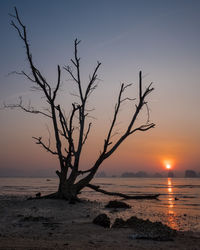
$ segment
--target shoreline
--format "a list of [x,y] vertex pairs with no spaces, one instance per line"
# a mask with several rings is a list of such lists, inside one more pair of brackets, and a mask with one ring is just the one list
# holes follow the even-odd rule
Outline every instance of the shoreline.
[[36,200],[14,199],[2,199],[0,203],[0,250],[19,249],[39,249],[103,249],[177,249],[200,249],[200,232],[185,231],[177,232],[177,235],[173,241],[161,241],[138,239],[131,238],[134,232],[132,228],[104,228],[98,225],[92,223],[93,219],[100,213],[102,212],[101,204],[97,202],[85,201],[80,203],[72,204],[62,200]]

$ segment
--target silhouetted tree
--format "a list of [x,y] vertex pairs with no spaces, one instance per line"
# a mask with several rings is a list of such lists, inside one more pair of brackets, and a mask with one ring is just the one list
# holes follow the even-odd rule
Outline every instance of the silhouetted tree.
[[[60,169],[55,172],[59,178],[59,186],[56,193],[49,195],[49,197],[62,198],[69,200],[74,200],[83,188],[87,186],[97,191],[108,193],[103,191],[98,187],[91,184],[90,183],[102,163],[116,151],[116,150],[127,137],[138,131],[147,131],[156,125],[149,122],[149,113],[146,98],[153,90],[152,83],[144,90],[142,88],[142,71],[139,72],[139,100],[133,111],[130,115],[130,121],[125,130],[114,143],[111,141],[121,105],[125,101],[134,99],[123,97],[124,92],[131,84],[122,84],[118,95],[111,124],[105,137],[103,147],[96,161],[91,167],[86,170],[80,170],[80,157],[84,146],[87,140],[92,124],[86,122],[89,111],[86,108],[88,99],[90,95],[97,87],[97,73],[101,63],[97,62],[95,69],[89,80],[85,90],[83,88],[80,73],[80,58],[78,55],[78,46],[80,42],[76,39],[74,42],[74,58],[70,60],[74,67],[66,66],[63,68],[70,76],[76,84],[78,91],[78,97],[79,101],[72,103],[72,109],[68,119],[66,117],[63,109],[56,101],[57,95],[61,82],[61,67],[57,65],[57,81],[54,89],[35,64],[32,56],[28,40],[26,27],[19,17],[17,9],[15,7],[15,13],[12,17],[11,25],[15,28],[24,45],[29,65],[31,70],[31,75],[23,71],[19,73],[23,75],[34,84],[35,88],[42,91],[49,106],[50,113],[37,110],[31,107],[25,107],[21,99],[19,103],[14,105],[5,105],[5,107],[12,108],[18,107],[27,112],[34,114],[40,114],[50,118],[53,128],[56,143],[55,147],[55,151],[41,139],[43,137],[33,137],[37,143],[50,153],[54,155],[58,158]],[[147,123],[139,126],[135,127],[136,120],[140,112],[145,105],[147,107],[148,119]],[[78,116],[78,135],[75,135],[75,120]]]

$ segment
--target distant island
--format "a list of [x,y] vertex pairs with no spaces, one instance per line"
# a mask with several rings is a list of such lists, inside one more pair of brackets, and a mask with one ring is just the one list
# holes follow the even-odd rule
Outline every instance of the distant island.
[[124,178],[133,178],[137,177],[138,178],[139,177],[146,178],[150,176],[145,172],[143,171],[139,171],[135,173],[131,172],[126,172],[122,173],[121,177]]
[[121,178],[167,178],[165,177],[172,178],[200,178],[200,171],[199,173],[194,170],[188,169],[189,170],[185,170],[185,172],[178,172],[174,173],[174,171],[171,171],[159,173],[160,172],[152,173],[148,173],[144,171],[131,172],[127,171],[128,172],[124,172],[120,175],[119,173],[118,175],[114,174],[109,174],[103,171],[98,172],[95,176],[97,178],[112,178],[116,177]]
[[196,178],[200,177],[200,173],[197,174],[194,170],[186,170],[185,173],[185,178]]
[[107,177],[106,173],[103,171],[99,171],[101,172],[96,172],[98,173],[94,176],[97,178],[103,178]]

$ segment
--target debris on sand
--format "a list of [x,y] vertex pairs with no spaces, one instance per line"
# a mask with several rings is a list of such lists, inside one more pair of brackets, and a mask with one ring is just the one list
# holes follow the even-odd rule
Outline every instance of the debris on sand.
[[131,208],[131,206],[124,202],[116,200],[111,200],[113,201],[109,201],[109,203],[104,207],[107,208],[123,208],[128,209],[126,208]]

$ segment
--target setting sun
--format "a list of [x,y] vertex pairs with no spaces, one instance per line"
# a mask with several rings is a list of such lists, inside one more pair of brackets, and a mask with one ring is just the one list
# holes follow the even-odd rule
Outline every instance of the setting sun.
[[174,164],[174,160],[172,159],[165,159],[167,160],[163,160],[163,165],[165,169],[170,170],[173,168]]
[[166,164],[166,168],[169,169],[171,169],[171,165],[170,164]]

